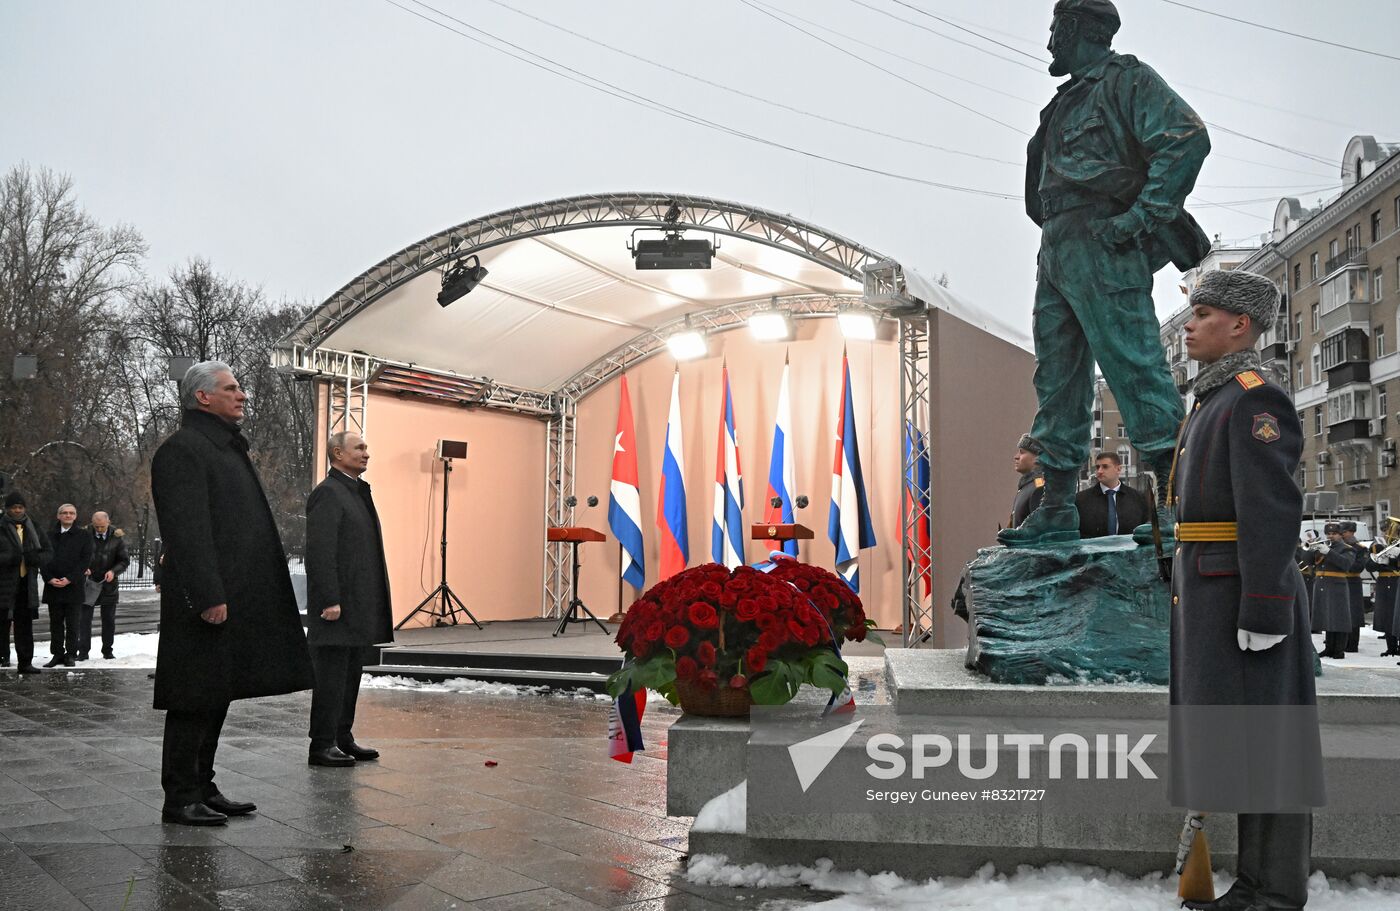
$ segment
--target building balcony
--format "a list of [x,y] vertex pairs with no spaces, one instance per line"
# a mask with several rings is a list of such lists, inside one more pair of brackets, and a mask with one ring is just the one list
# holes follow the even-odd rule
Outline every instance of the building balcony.
[[1286,362],[1288,359],[1288,343],[1284,341],[1276,341],[1272,343],[1265,345],[1261,348],[1261,360],[1267,363],[1271,361],[1280,362]]
[[1328,276],[1342,268],[1357,263],[1364,263],[1366,258],[1366,248],[1363,247],[1349,250],[1327,260],[1324,266],[1324,276]]
[[1328,444],[1333,445],[1353,441],[1370,439],[1370,422],[1366,419],[1354,419],[1332,424],[1328,427]]
[[1331,392],[1353,384],[1369,384],[1370,378],[1370,363],[1365,361],[1347,361],[1326,369],[1327,379],[1327,390]]
[[1370,322],[1370,302],[1363,300],[1356,300],[1337,306],[1320,316],[1320,322],[1321,328],[1324,335],[1329,335],[1347,328],[1369,328]]

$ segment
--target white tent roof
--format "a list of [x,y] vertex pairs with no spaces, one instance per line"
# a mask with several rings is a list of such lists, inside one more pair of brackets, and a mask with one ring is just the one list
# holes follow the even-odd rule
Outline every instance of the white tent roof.
[[[323,303],[283,344],[367,353],[377,358],[492,380],[520,388],[551,391],[613,350],[685,315],[782,298],[814,296],[858,300],[862,293],[862,268],[885,258],[840,237],[782,215],[722,201],[665,194],[618,194],[556,200],[473,220],[428,238],[375,265]],[[651,239],[671,225],[685,229],[687,238],[713,237],[718,245],[711,270],[638,271],[627,245],[632,234]],[[905,269],[907,294],[1027,349],[1030,340],[937,285]],[[490,273],[481,285],[443,309],[436,302],[444,266],[474,253]]]

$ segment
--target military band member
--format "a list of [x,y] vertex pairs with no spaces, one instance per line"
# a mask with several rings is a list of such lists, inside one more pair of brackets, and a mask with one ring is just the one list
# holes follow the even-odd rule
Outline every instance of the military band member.
[[1038,458],[1043,450],[1040,443],[1029,434],[1024,434],[1019,440],[1013,462],[1014,468],[1020,475],[1008,527],[1013,528],[1019,527],[1039,506],[1043,497],[1044,483],[1043,473],[1038,464]]
[[1355,563],[1353,571],[1348,575],[1349,606],[1351,618],[1351,628],[1345,643],[1345,653],[1359,653],[1360,630],[1365,624],[1365,606],[1363,585],[1361,575],[1368,553],[1367,548],[1359,542],[1356,536],[1357,527],[1355,522],[1343,521],[1340,524],[1343,542],[1355,553]]
[[1287,391],[1262,377],[1255,341],[1273,323],[1278,309],[1278,291],[1268,279],[1241,271],[1207,272],[1191,295],[1192,316],[1185,326],[1187,353],[1203,365],[1193,387],[1195,402],[1180,434],[1170,488],[1177,519],[1171,626],[1170,796],[1173,804],[1200,812],[1238,812],[1238,865],[1236,882],[1224,896],[1212,902],[1185,902],[1186,907],[1236,911],[1302,908],[1306,902],[1311,846],[1311,808],[1324,803],[1312,652],[1303,584],[1294,556],[1303,498],[1295,480],[1302,448],[1302,429]]
[[[1364,567],[1375,575],[1375,583],[1373,590],[1373,629],[1384,637],[1387,646],[1381,657],[1388,657],[1399,653],[1393,625],[1397,596],[1400,591],[1400,542],[1392,543],[1389,535],[1379,535],[1372,544]],[[1394,524],[1388,519],[1386,524]]]
[[1312,597],[1312,613],[1311,632],[1324,634],[1324,648],[1319,654],[1325,658],[1343,659],[1346,640],[1352,626],[1348,580],[1356,565],[1356,553],[1343,542],[1340,523],[1330,522],[1324,526],[1325,540],[1312,548],[1315,570]]

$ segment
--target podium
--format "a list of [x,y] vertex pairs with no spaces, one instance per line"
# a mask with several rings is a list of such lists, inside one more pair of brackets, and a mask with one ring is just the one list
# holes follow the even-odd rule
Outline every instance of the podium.
[[[558,626],[552,635],[557,636],[567,631],[568,624],[572,622],[586,623],[590,618],[606,635],[608,630],[586,606],[579,596],[578,591],[579,569],[580,565],[578,551],[579,545],[588,542],[601,542],[606,540],[606,536],[601,532],[585,527],[558,526],[547,528],[547,541],[554,543],[568,543],[572,549],[572,587],[573,597]],[[588,618],[577,616],[580,609]]]
[[813,530],[799,523],[754,523],[751,527],[751,539],[755,541],[778,542],[785,542],[791,540],[810,540],[814,538]]

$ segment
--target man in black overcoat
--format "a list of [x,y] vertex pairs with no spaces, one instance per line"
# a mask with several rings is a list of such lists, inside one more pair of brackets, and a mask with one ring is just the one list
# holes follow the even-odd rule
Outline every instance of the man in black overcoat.
[[63,504],[58,510],[56,522],[48,536],[53,555],[41,570],[45,582],[43,600],[49,609],[52,657],[45,667],[75,666],[79,648],[79,620],[84,599],[87,571],[92,560],[93,544],[91,536],[76,524],[77,510],[73,504]]
[[1294,556],[1303,500],[1295,479],[1302,448],[1302,430],[1288,393],[1262,376],[1255,341],[1274,321],[1278,308],[1278,290],[1264,277],[1237,270],[1207,272],[1191,295],[1192,316],[1185,326],[1187,353],[1203,365],[1193,387],[1195,400],[1183,427],[1172,472],[1171,495],[1177,518],[1172,587],[1169,760],[1169,795],[1173,804],[1200,812],[1238,812],[1238,878],[1227,894],[1212,902],[1186,902],[1187,907],[1234,911],[1302,908],[1306,901],[1311,847],[1311,808],[1325,803],[1307,600]]
[[128,567],[130,562],[122,529],[112,529],[109,515],[102,510],[93,514],[89,531],[93,541],[93,557],[88,571],[89,593],[96,587],[96,598],[83,606],[79,626],[79,661],[86,661],[89,657],[94,609],[100,611],[101,625],[102,655],[104,659],[114,659],[115,618],[119,595],[118,579]]
[[167,711],[162,762],[163,821],[188,825],[220,825],[228,816],[253,812],[255,805],[225,798],[214,783],[214,760],[225,715],[232,700],[289,693],[310,688],[313,682],[310,660],[279,533],[239,425],[247,397],[227,365],[209,360],[190,367],[181,383],[183,426],[156,451],[151,468],[152,494],[166,551],[162,577],[160,634],[153,707]]
[[379,752],[356,743],[352,731],[366,648],[393,640],[389,585],[381,528],[368,483],[361,478],[369,462],[368,446],[361,435],[346,431],[333,434],[326,445],[331,467],[327,477],[312,491],[307,502],[307,638],[316,679],[311,708],[309,765],[344,766],[378,758]]
[[49,560],[51,553],[46,537],[27,514],[27,506],[23,494],[12,490],[4,499],[4,515],[0,522],[0,627],[3,631],[3,649],[0,653],[0,666],[8,666],[10,627],[13,622],[17,674],[39,673],[32,663],[34,651],[33,622],[38,617],[40,568]]
[[1116,452],[1102,452],[1095,459],[1095,483],[1076,494],[1076,504],[1079,515],[1081,539],[1132,533],[1135,528],[1152,521],[1147,498],[1140,492],[1120,482],[1121,460]]

